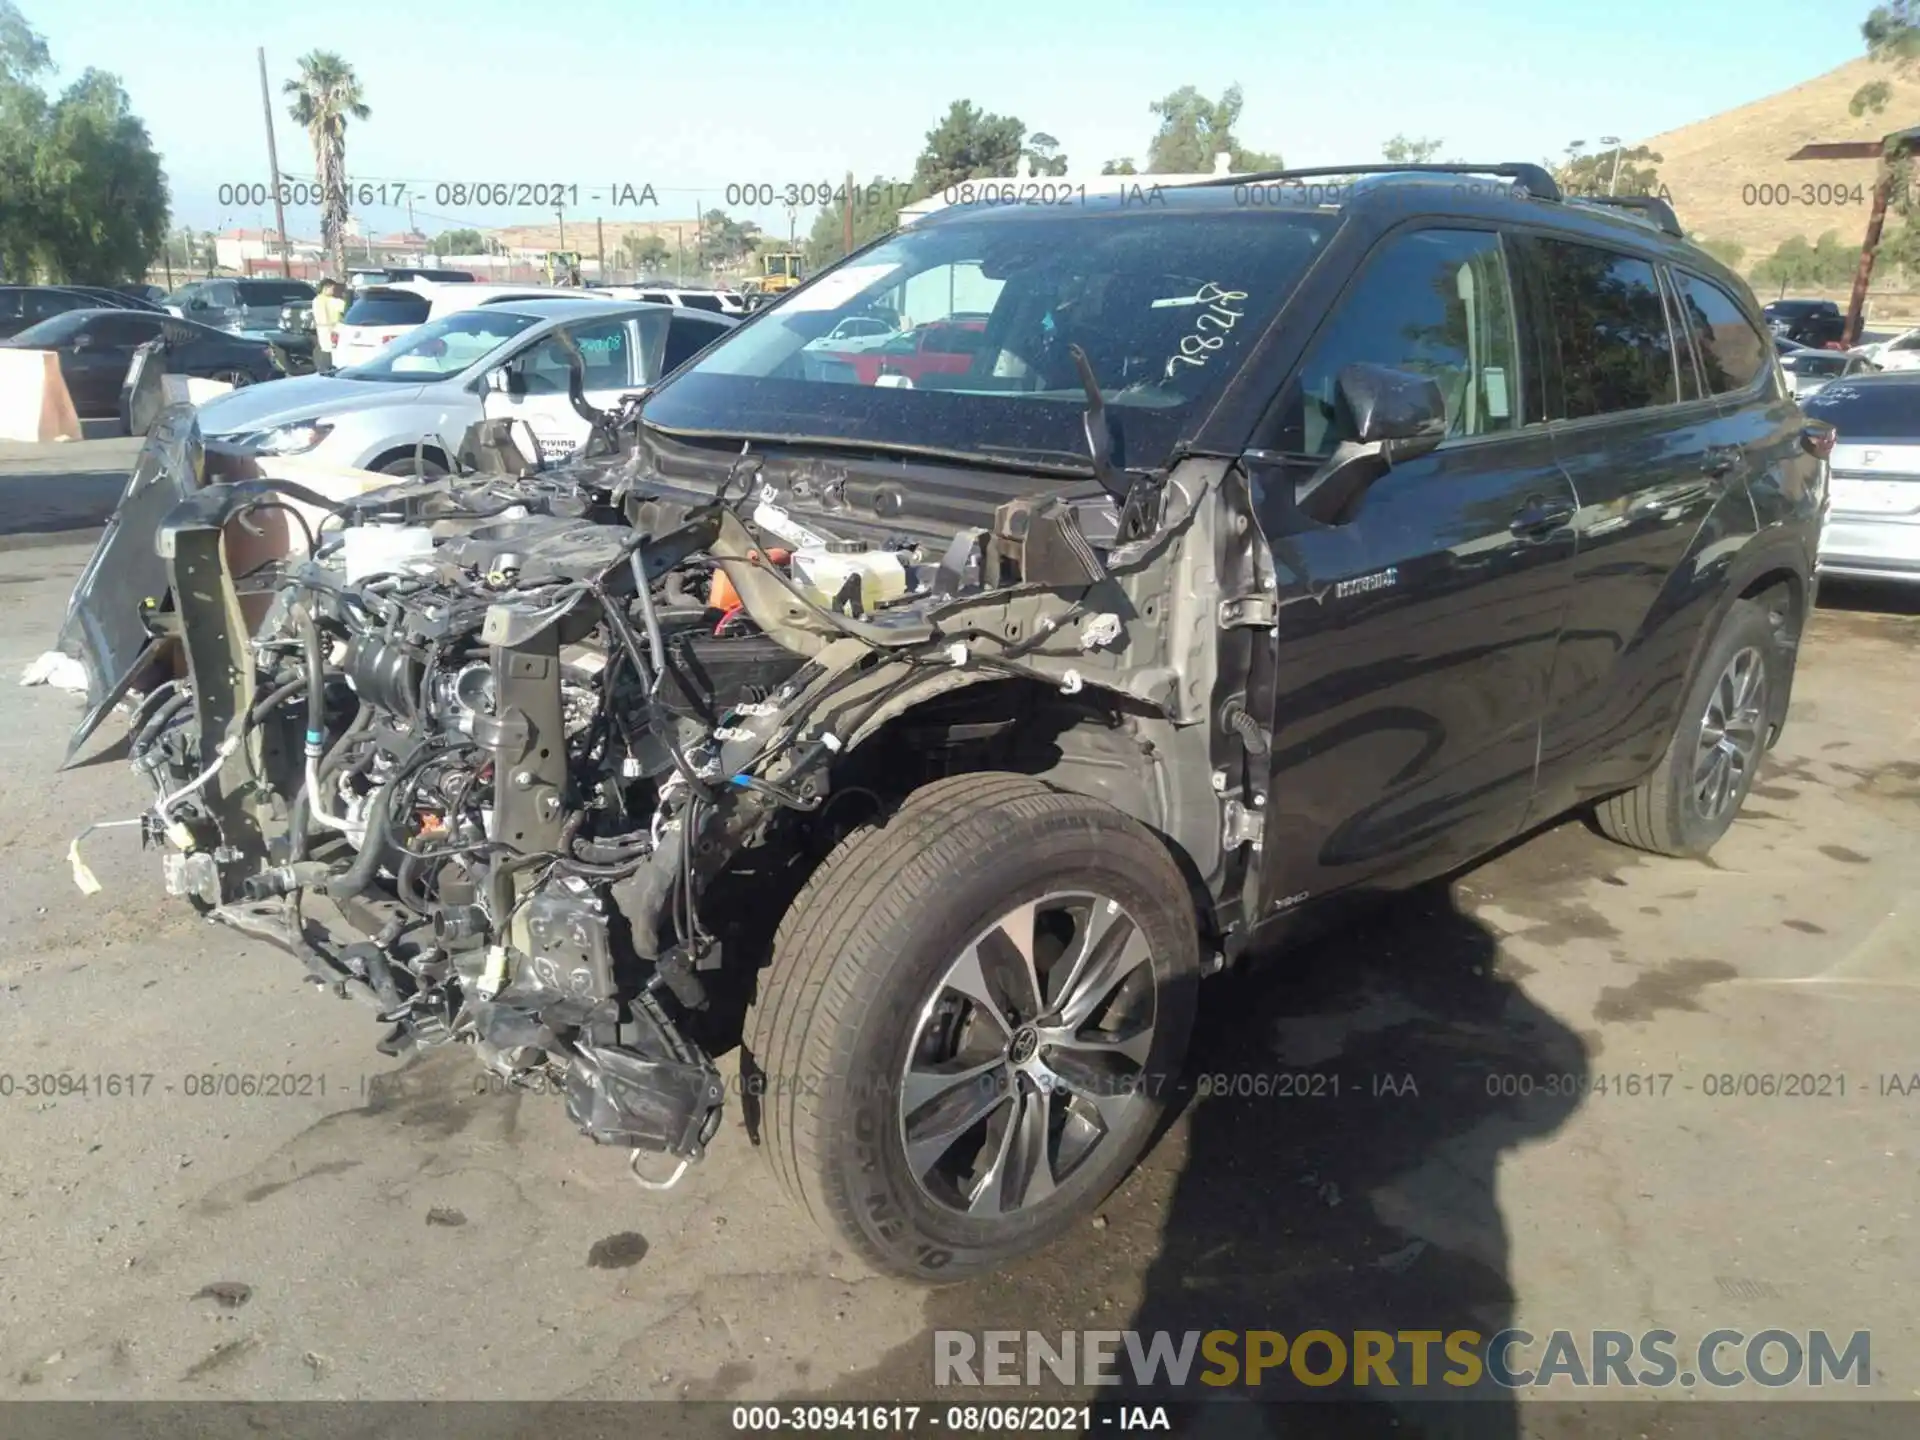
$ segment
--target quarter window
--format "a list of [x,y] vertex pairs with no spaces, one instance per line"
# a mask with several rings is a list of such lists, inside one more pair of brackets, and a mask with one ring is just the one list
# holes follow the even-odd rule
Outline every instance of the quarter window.
[[1678,395],[1674,345],[1652,264],[1644,260],[1578,243],[1544,239],[1535,242],[1542,261],[1546,298],[1559,346],[1560,384],[1549,388],[1549,419],[1573,420],[1675,403]]
[[1709,393],[1719,395],[1745,390],[1770,363],[1770,342],[1755,329],[1737,303],[1717,285],[1692,275],[1674,274],[1681,303],[1681,320],[1693,334]]
[[1279,448],[1293,453],[1324,457],[1355,436],[1353,418],[1339,401],[1338,374],[1351,363],[1374,363],[1432,376],[1445,401],[1449,438],[1499,433],[1516,428],[1517,371],[1513,308],[1501,244],[1497,235],[1479,231],[1435,229],[1396,236],[1377,251],[1314,345],[1283,405]]

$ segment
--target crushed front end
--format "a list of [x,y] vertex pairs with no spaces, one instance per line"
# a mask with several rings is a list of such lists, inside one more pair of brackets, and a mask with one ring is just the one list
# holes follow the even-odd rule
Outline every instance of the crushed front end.
[[[1087,711],[1096,749],[1054,760],[1186,845],[1216,890],[1236,871],[1213,788],[1180,799],[1174,779],[1233,738],[1213,724],[1218,466],[1177,489],[1185,503],[1129,546],[1118,543],[1112,505],[1045,500],[1006,506],[992,528],[963,531],[937,562],[808,533],[779,507],[730,483],[707,495],[636,483],[636,463],[405,481],[341,502],[271,479],[180,489],[154,537],[168,598],[141,611],[155,649],[176,655],[175,673],[132,703],[130,759],[155,792],[141,834],[162,850],[167,888],[214,919],[298,955],[313,982],[376,1007],[388,1053],[459,1039],[500,1075],[564,1090],[569,1115],[593,1139],[644,1155],[696,1160],[719,1127],[724,1087],[709,1050],[715,986],[753,967],[727,955],[715,880],[785,828],[813,829],[816,853],[844,832],[835,789],[846,753],[921,701],[994,679]],[[294,518],[294,554],[234,574],[231,537],[274,513]],[[1014,744],[1019,724],[948,724],[914,761],[944,765],[975,731]],[[834,595],[802,585],[785,545],[824,547],[845,582]],[[778,918],[780,861],[766,862],[735,908]],[[864,602],[862,577],[897,564],[907,589]]]

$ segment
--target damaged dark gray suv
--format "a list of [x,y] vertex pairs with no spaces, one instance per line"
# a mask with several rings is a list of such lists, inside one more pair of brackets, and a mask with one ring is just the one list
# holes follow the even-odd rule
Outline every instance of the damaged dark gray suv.
[[[1702,855],[1730,825],[1784,719],[1812,581],[1832,433],[1797,411],[1747,287],[1683,238],[1665,206],[1564,200],[1536,166],[1299,172],[1051,206],[952,207],[862,250],[730,333],[615,424],[601,456],[542,471],[497,433],[471,437],[461,474],[400,484],[341,505],[272,480],[204,486],[190,416],[160,426],[68,620],[94,681],[89,729],[132,688],[132,762],[157,793],[146,822],[172,890],[214,918],[292,950],[316,982],[377,1006],[388,1052],[461,1041],[501,1075],[556,1085],[587,1135],[628,1149],[642,1183],[667,1184],[716,1137],[729,1089],[713,1057],[737,1046],[746,1123],[791,1196],[880,1268],[930,1280],[973,1274],[1042,1244],[1105,1197],[1150,1140],[1185,1060],[1198,983],[1357,897],[1446,874],[1556,814],[1585,806],[1615,839],[1665,855]],[[291,557],[235,575],[222,532],[294,502],[326,517]],[[166,573],[128,592],[137,560]]]

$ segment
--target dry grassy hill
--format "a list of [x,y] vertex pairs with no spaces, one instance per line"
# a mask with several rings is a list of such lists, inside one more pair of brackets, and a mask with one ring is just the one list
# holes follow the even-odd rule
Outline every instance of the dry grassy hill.
[[[594,216],[568,217],[565,227],[565,246],[561,244],[560,226],[552,224],[507,227],[483,231],[490,237],[511,248],[525,248],[543,252],[568,249],[590,256],[596,253],[598,238]],[[694,246],[700,222],[691,216],[684,219],[664,221],[641,221],[628,216],[617,215],[600,220],[610,263],[623,238],[630,234],[641,236],[658,235],[671,251],[683,240],[690,251]]]
[[[1787,161],[1787,157],[1809,142],[1869,140],[1920,121],[1920,80],[1901,79],[1888,67],[1862,58],[1784,91],[1643,141],[1665,158],[1658,171],[1688,232],[1707,239],[1730,239],[1745,247],[1744,270],[1773,252],[1780,243],[1798,234],[1813,243],[1825,230],[1836,229],[1845,244],[1859,244],[1867,219],[1876,163],[1869,160]],[[1849,113],[1849,100],[1863,84],[1884,79],[1894,91],[1887,109],[1858,119]],[[1782,185],[1791,203],[1747,203],[1779,198]],[[1829,187],[1832,193],[1803,194],[1806,186]],[[1774,186],[1772,193],[1749,192],[1748,187]]]

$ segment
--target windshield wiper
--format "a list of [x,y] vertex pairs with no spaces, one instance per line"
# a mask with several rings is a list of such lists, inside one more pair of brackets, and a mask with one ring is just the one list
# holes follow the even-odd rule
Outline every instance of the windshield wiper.
[[1068,347],[1089,402],[1083,416],[1089,456],[1095,477],[1120,506],[1119,535],[1123,541],[1144,537],[1149,532],[1148,507],[1158,488],[1150,476],[1126,473],[1123,461],[1115,463],[1116,439],[1124,446],[1124,438],[1109,415],[1103,394],[1086,351],[1076,343]]

